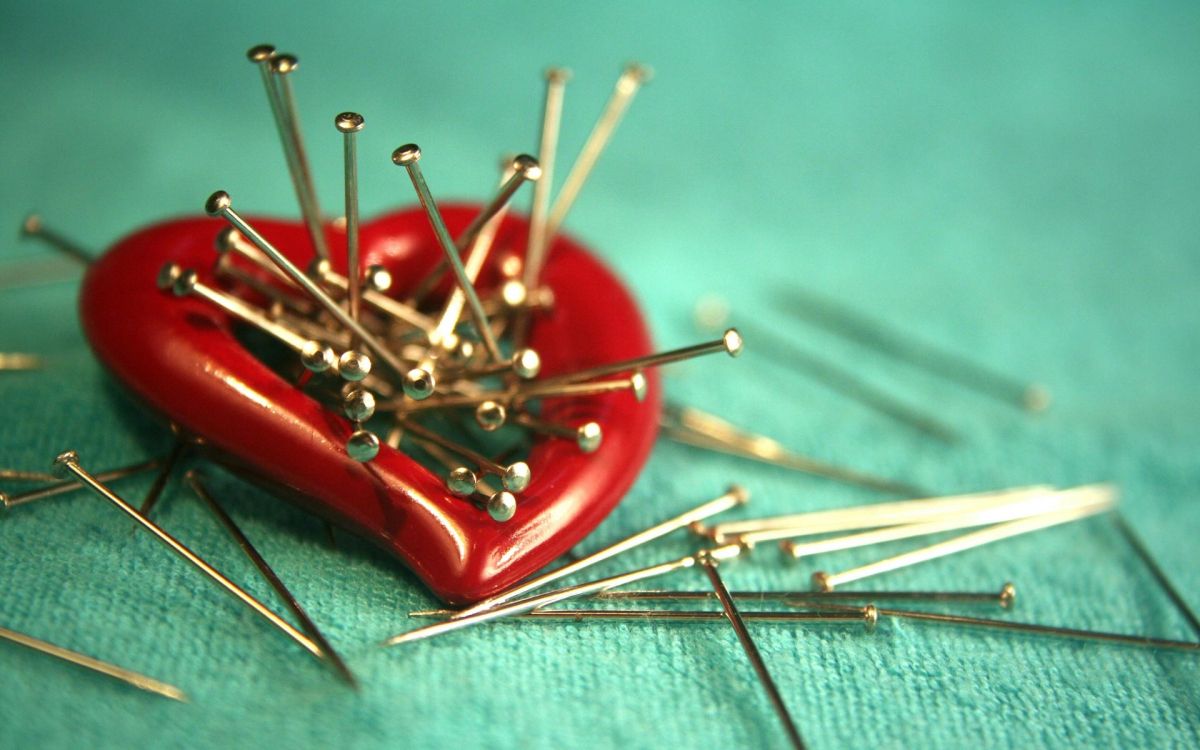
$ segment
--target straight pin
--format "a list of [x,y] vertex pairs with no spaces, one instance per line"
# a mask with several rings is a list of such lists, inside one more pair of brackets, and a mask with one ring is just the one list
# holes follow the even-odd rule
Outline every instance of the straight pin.
[[715,594],[720,601],[726,617],[732,626],[739,641],[759,679],[793,747],[802,750],[805,745],[785,703],[735,603],[717,570],[718,562],[708,554],[703,554],[699,559],[700,566],[708,578]]
[[541,435],[560,438],[573,441],[582,453],[593,453],[599,448],[602,442],[603,434],[601,425],[594,421],[588,421],[574,427],[544,420],[526,412],[519,412],[513,416],[516,423]]
[[[608,589],[664,575],[694,566],[697,562],[697,555],[689,555],[679,559],[596,580],[506,604],[470,615],[465,615],[396,635],[384,641],[382,645],[386,647],[439,635],[482,623],[525,613],[563,601],[593,594]],[[736,544],[711,551],[724,557],[736,556],[742,550]]]
[[321,650],[312,640],[221,573],[160,527],[144,517],[132,507],[79,465],[78,456],[73,450],[58,455],[53,465],[65,475],[72,475],[78,483],[104,499],[134,520],[174,553],[189,563],[221,588],[265,619],[317,658],[323,656]]
[[0,371],[21,371],[42,369],[45,364],[44,360],[41,356],[25,353],[0,352]]
[[1068,510],[1053,512],[1000,524],[849,570],[832,574],[822,571],[815,572],[812,577],[814,588],[818,590],[832,590],[839,585],[907,567],[1019,535],[1082,519],[1112,509],[1116,500],[1116,489],[1110,485],[1089,485],[1062,492],[1091,498],[1093,502],[1083,503]]
[[[389,315],[407,326],[427,332],[435,327],[436,321],[407,304],[392,298],[376,290],[368,288],[361,290],[362,300],[369,306],[378,311]],[[327,262],[319,261],[310,269],[322,282],[345,294],[349,288],[349,279],[333,270]]]
[[[1006,610],[1015,603],[1016,589],[1012,583],[1005,583],[999,592],[953,591],[831,591],[827,592],[799,591],[731,591],[730,595],[734,600],[759,603],[780,602],[792,606],[810,607],[839,602],[909,601],[914,602],[974,604],[996,605]],[[597,594],[595,598],[599,600],[626,601],[658,601],[675,602],[712,601],[717,597],[713,591],[615,590]]]
[[456,279],[459,288],[463,292],[476,329],[493,361],[502,360],[502,355],[478,296],[464,266],[456,245],[449,233],[424,179],[419,163],[422,151],[414,144],[407,144],[396,149],[391,156],[394,163],[405,168],[413,184],[416,193]]
[[551,68],[545,72],[546,85],[539,143],[538,159],[542,170],[542,179],[535,185],[530,215],[530,227],[523,274],[524,285],[531,290],[538,287],[541,270],[545,260],[549,237],[547,221],[550,210],[550,197],[553,187],[553,181],[565,88],[571,73],[564,68]]
[[0,469],[0,480],[31,482],[53,482],[57,478],[52,474],[41,472],[20,470],[18,469]]
[[537,380],[539,386],[555,385],[582,381],[615,374],[661,366],[704,355],[723,352],[734,358],[740,356],[743,348],[743,340],[737,329],[730,328],[726,331],[720,339],[623,361],[601,365]]
[[[539,609],[509,618],[509,622],[536,620],[572,621],[579,622],[590,620],[697,622],[728,622],[724,611],[687,611],[632,609],[603,610],[595,609]],[[860,611],[744,611],[740,613],[744,620],[787,623],[866,623],[869,617],[867,606]],[[426,618],[443,620],[452,616],[456,610],[410,611],[409,618]]]
[[[351,112],[344,112],[335,117],[335,126],[343,135],[345,212],[346,222],[348,301],[348,313],[352,319],[359,322],[361,315],[361,285],[362,273],[359,242],[359,214],[356,137],[364,126],[364,118],[359,114]],[[358,344],[352,338],[352,348],[357,348]]]
[[638,371],[629,376],[610,380],[579,383],[568,383],[554,382],[548,379],[532,381],[522,386],[503,391],[480,391],[468,394],[462,393],[439,395],[415,403],[399,398],[382,403],[380,408],[396,410],[406,415],[426,411],[455,407],[476,406],[489,401],[505,404],[510,403],[519,404],[538,399],[601,395],[629,390],[637,401],[644,400],[648,386],[645,376]]
[[116,679],[136,688],[181,702],[187,702],[188,698],[182,690],[174,686],[139,673],[51,643],[0,626],[0,638]]
[[270,58],[271,79],[279,101],[280,111],[283,115],[287,141],[292,151],[299,174],[298,178],[304,189],[304,199],[302,206],[306,225],[314,246],[315,255],[319,258],[328,259],[330,254],[322,226],[322,217],[310,167],[299,126],[299,121],[290,74],[298,69],[299,61],[294,55],[276,54]]
[[572,575],[629,550],[639,547],[699,521],[747,503],[750,497],[749,492],[741,486],[731,485],[724,494],[673,517],[665,520],[569,564],[527,580],[462,610],[455,615],[456,619],[472,616],[492,609],[504,603],[540,588],[556,580]]
[[185,473],[185,479],[196,496],[212,514],[300,623],[303,629],[323,653],[323,658],[348,684],[357,689],[358,685],[356,678],[295,597],[233,520],[226,510],[219,504],[203,484],[194,470]]
[[158,502],[169,478],[178,463],[186,454],[189,444],[187,440],[177,439],[143,500],[138,512],[148,518]]
[[1118,511],[1112,514],[1112,519],[1118,530],[1133,549],[1161,588],[1188,623],[1197,637],[1200,638],[1200,622],[1196,615],[1141,539],[1126,520],[1123,514]]
[[520,493],[528,487],[531,480],[531,474],[528,464],[523,461],[518,461],[506,466],[502,465],[479,453],[420,425],[406,421],[403,426],[408,434],[439,446],[473,463],[482,471],[497,476],[505,490],[514,493]]
[[779,467],[887,493],[913,496],[923,494],[920,490],[910,485],[823,462],[791,451],[774,439],[744,431],[717,417],[692,407],[666,404],[660,423],[663,435],[671,439],[691,446],[757,461]]
[[[72,480],[56,482],[46,487],[10,496],[0,491],[0,505],[6,511],[12,508],[74,491],[82,488],[78,483]],[[94,476],[98,482],[113,482],[154,470],[163,464],[164,458],[156,458],[124,467],[99,473]]]
[[22,237],[40,240],[81,265],[87,266],[94,260],[94,256],[85,250],[78,244],[53,229],[46,227],[40,216],[36,214],[29,214],[22,223],[21,232]]

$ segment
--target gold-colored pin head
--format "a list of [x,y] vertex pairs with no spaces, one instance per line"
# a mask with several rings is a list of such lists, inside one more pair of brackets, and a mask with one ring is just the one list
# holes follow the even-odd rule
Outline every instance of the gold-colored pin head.
[[540,356],[535,350],[528,348],[523,348],[515,352],[512,359],[512,365],[513,371],[519,378],[527,380],[536,378],[540,371],[541,362]]
[[24,236],[31,236],[40,233],[42,229],[42,222],[41,218],[38,214],[34,213],[27,216],[22,223],[21,231]]
[[339,114],[335,118],[335,125],[338,130],[343,133],[356,133],[362,130],[364,126],[364,119],[362,115],[354,112],[344,112]]
[[1014,584],[1010,582],[1006,582],[1002,587],[999,598],[999,603],[1002,608],[1009,609],[1015,603],[1016,591]]
[[536,158],[527,154],[521,154],[512,159],[512,166],[515,173],[520,174],[528,181],[536,181],[542,177],[542,170],[540,165]]
[[231,198],[227,192],[219,190],[213,193],[207,200],[205,204],[205,211],[210,216],[220,216],[228,209],[232,207],[232,203]]
[[295,71],[299,65],[299,61],[294,55],[286,54],[278,54],[271,57],[271,67],[274,72],[281,75],[285,75]]
[[487,512],[492,519],[501,522],[505,522],[511,519],[515,514],[517,507],[517,501],[513,493],[502,491],[491,496],[487,503]]
[[623,76],[628,78],[640,85],[647,83],[654,77],[654,72],[651,66],[636,61],[632,61],[626,64],[623,72]]
[[159,289],[165,291],[172,289],[175,283],[182,274],[184,270],[178,264],[168,262],[160,270],[156,280],[156,284]]
[[421,149],[415,144],[410,143],[401,146],[394,150],[392,156],[392,160],[396,165],[403,166],[419,161],[421,157]]
[[237,233],[237,229],[231,226],[226,226],[220,230],[215,240],[215,245],[217,252],[223,255],[232,250],[235,244]]
[[648,385],[647,380],[642,372],[638,371],[631,375],[630,382],[634,397],[639,402],[643,402],[647,393]]
[[393,278],[390,272],[386,267],[376,264],[371,264],[367,269],[364,275],[364,281],[368,288],[381,293],[389,290],[393,284]]
[[267,44],[260,44],[252,47],[246,53],[247,59],[255,63],[260,63],[270,59],[275,54],[275,46]]
[[873,604],[869,604],[864,607],[864,623],[868,632],[873,632],[878,624],[879,616],[877,607]]
[[452,469],[447,477],[446,484],[450,493],[458,497],[470,497],[475,491],[478,483],[478,479],[474,472],[465,467],[457,467]]
[[495,401],[489,400],[481,403],[476,407],[475,414],[475,419],[478,424],[484,431],[491,432],[497,430],[505,424],[507,419],[507,411],[503,405]]
[[593,453],[600,447],[603,435],[601,425],[593,420],[580,425],[577,429],[576,441],[580,450],[585,453]]
[[572,73],[568,68],[562,67],[551,67],[546,70],[544,74],[545,80],[549,82],[558,84],[565,83],[572,77]]
[[57,477],[64,478],[69,475],[68,466],[78,464],[79,460],[79,456],[77,452],[73,450],[69,450],[60,454],[54,459],[51,469],[52,473]]

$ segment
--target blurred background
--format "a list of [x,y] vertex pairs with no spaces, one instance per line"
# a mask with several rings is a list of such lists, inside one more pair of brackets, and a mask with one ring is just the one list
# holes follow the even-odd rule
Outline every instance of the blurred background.
[[[1026,5],[753,3],[257,3],[7,3],[0,5],[0,272],[0,351],[45,355],[45,371],[0,374],[0,466],[42,469],[57,452],[76,447],[95,466],[121,465],[167,448],[168,434],[110,385],[78,332],[75,269],[16,232],[29,211],[96,252],[147,222],[198,213],[210,192],[225,188],[248,214],[298,214],[257,71],[243,57],[248,46],[266,41],[301,58],[293,83],[323,208],[341,207],[341,144],[331,119],[344,109],[364,113],[359,172],[363,217],[414,203],[410,183],[387,157],[399,143],[420,143],[426,177],[439,199],[482,199],[492,190],[501,153],[535,151],[545,67],[569,66],[558,174],[561,181],[627,60],[652,65],[656,77],[641,91],[565,224],[633,287],[662,349],[699,341],[695,303],[717,297],[748,330],[744,357],[681,364],[663,378],[667,394],[821,458],[944,492],[1112,480],[1122,485],[1125,512],[1190,602],[1200,601],[1198,416],[1200,237],[1200,8],[1191,3]],[[331,550],[313,520],[244,485],[223,482],[231,506],[365,682],[353,695],[217,595],[86,496],[65,499],[0,519],[0,622],[182,683],[194,703],[170,707],[6,647],[0,653],[9,693],[0,704],[0,745],[327,745],[658,746],[669,743],[782,746],[783,738],[728,628],[604,624],[503,626],[383,653],[371,646],[432,600],[397,564],[353,541]],[[875,634],[762,627],[755,634],[811,746],[1188,746],[1200,742],[1200,694],[1196,657],[899,626]],[[1110,525],[1098,519],[895,575],[888,587],[990,588],[1016,581],[1024,620],[1187,638],[1187,628]],[[763,515],[875,500],[872,494],[662,442],[629,498],[584,546],[591,550],[742,481]],[[796,311],[797,290],[823,295],[1053,394],[1051,409],[1033,416],[893,361],[804,322]],[[808,374],[780,345],[756,346],[754,329],[818,355],[954,429],[949,445],[889,419]],[[808,576],[767,550],[727,574],[734,588],[805,588]],[[162,523],[237,569],[235,554],[192,502],[165,506]],[[680,540],[633,556],[613,573],[688,547]]]

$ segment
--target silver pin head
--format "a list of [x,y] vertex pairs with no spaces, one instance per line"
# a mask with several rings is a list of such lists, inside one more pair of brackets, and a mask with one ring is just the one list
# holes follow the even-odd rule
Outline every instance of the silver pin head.
[[576,441],[580,450],[585,453],[593,453],[600,447],[602,440],[602,429],[599,423],[593,421],[582,424],[578,427]]
[[79,460],[78,453],[73,450],[69,450],[58,455],[53,461],[51,471],[56,477],[63,478],[69,476],[68,465],[77,464]]
[[411,398],[419,400],[427,398],[433,393],[436,386],[436,381],[431,371],[423,367],[416,367],[411,369],[404,375],[402,387],[405,394]]
[[270,59],[275,54],[275,47],[268,44],[261,44],[251,47],[246,54],[249,61],[256,63],[260,63]]
[[370,461],[376,457],[380,448],[380,441],[376,435],[366,430],[356,430],[349,438],[347,442],[347,452],[352,459],[361,463]]
[[523,348],[515,352],[513,356],[512,363],[513,371],[519,378],[527,380],[536,378],[540,371],[540,356],[535,350],[528,348]]
[[406,144],[394,150],[392,157],[393,162],[397,165],[402,166],[417,162],[421,157],[421,149],[415,144]]
[[376,400],[373,393],[363,388],[355,388],[345,395],[343,403],[343,411],[346,416],[353,421],[360,422],[368,420],[374,415],[376,407]]
[[357,133],[363,129],[365,122],[362,115],[354,112],[344,112],[339,114],[335,118],[335,126],[341,133]]
[[727,329],[723,336],[723,340],[726,351],[732,357],[736,358],[741,354],[743,347],[743,339],[739,332],[734,328]]
[[531,470],[527,463],[519,461],[512,464],[506,468],[501,481],[505,489],[515,493],[523,492],[529,485],[531,480]]
[[527,154],[520,154],[513,159],[512,163],[512,167],[515,173],[520,174],[528,181],[536,181],[540,179],[542,175],[542,170],[539,163],[536,158]]
[[338,358],[337,367],[339,375],[345,380],[352,382],[362,381],[371,371],[372,367],[371,359],[363,353],[354,351],[346,351]]
[[205,204],[205,210],[208,215],[216,217],[221,215],[232,206],[231,198],[227,192],[219,190],[213,193],[207,200]]
[[514,495],[509,492],[501,491],[490,497],[487,503],[487,511],[490,517],[496,521],[501,522],[505,522],[511,519],[515,514],[517,507],[517,501]]
[[475,414],[476,421],[483,430],[490,432],[497,430],[504,425],[507,419],[507,411],[503,405],[495,401],[488,400],[481,403],[476,407]]
[[308,370],[314,373],[321,373],[332,369],[337,363],[337,358],[332,348],[319,342],[310,340],[305,344],[300,353],[302,365]]
[[475,474],[469,469],[465,467],[457,467],[450,471],[446,481],[447,488],[452,495],[459,497],[468,497],[475,492],[478,480]]

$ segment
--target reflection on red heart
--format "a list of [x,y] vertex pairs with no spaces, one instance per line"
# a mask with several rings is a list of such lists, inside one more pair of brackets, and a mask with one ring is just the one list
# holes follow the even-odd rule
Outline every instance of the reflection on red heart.
[[[586,456],[567,440],[536,441],[528,459],[534,481],[520,497],[516,517],[503,524],[445,490],[442,480],[401,452],[383,446],[377,458],[366,465],[350,459],[344,447],[352,428],[349,420],[324,407],[263,364],[235,338],[232,318],[197,298],[175,298],[154,285],[159,270],[167,261],[198,270],[200,281],[221,287],[214,273],[214,238],[224,223],[209,219],[183,219],[153,226],[124,239],[91,266],[81,292],[81,316],[85,332],[99,359],[148,405],[202,443],[215,456],[319,514],[378,543],[395,554],[442,599],[458,605],[498,592],[553,561],[591,531],[612,509],[634,481],[655,440],[661,401],[653,373],[646,399],[639,404],[629,392],[545,402],[544,416],[561,421],[598,420],[605,428],[603,445]],[[632,297],[610,271],[568,237],[555,239],[542,279],[555,293],[555,310],[535,318],[528,341],[541,355],[543,376],[648,354],[651,348],[648,332]],[[411,209],[388,215],[361,226],[362,261],[387,267],[396,281],[394,295],[424,276],[442,257],[422,211]],[[303,268],[311,259],[308,238],[300,224],[260,219],[251,223]],[[506,248],[523,248],[528,224],[510,214],[498,233],[493,259]],[[477,206],[448,205],[441,208],[450,230],[456,234],[477,214]],[[329,229],[330,247],[344,247],[344,237]],[[497,275],[494,263],[480,280],[483,288]]]

